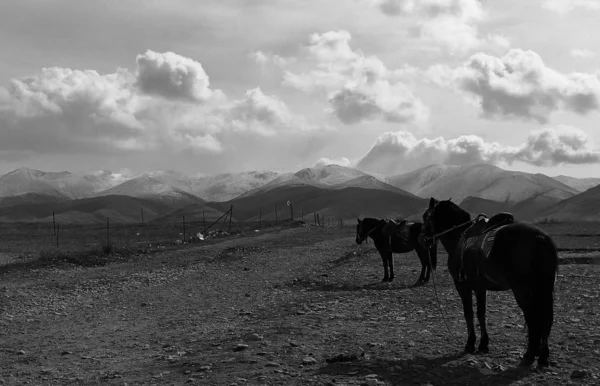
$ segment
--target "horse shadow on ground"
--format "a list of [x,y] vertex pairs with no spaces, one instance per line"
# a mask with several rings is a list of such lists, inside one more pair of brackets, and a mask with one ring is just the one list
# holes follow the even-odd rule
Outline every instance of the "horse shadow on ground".
[[491,370],[486,367],[482,369],[467,361],[457,361],[460,357],[456,355],[446,355],[437,358],[415,357],[408,359],[371,359],[346,362],[329,363],[315,371],[321,375],[328,375],[335,379],[339,377],[347,377],[350,373],[355,377],[364,377],[371,374],[376,374],[378,379],[386,381],[394,385],[421,385],[425,384],[440,385],[483,385],[502,386],[511,384],[531,375],[531,369],[523,367]]
[[384,282],[378,281],[365,284],[360,283],[338,282],[306,280],[299,279],[294,284],[294,286],[300,286],[304,287],[310,291],[331,292],[344,292],[361,291],[365,290],[374,291],[402,290],[415,289],[425,285],[425,283],[419,282],[411,283],[391,282]]

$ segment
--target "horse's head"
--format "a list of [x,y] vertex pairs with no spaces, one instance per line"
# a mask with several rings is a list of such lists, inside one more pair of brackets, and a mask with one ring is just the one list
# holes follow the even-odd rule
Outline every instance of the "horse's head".
[[370,218],[365,218],[362,220],[357,217],[356,233],[355,242],[360,245],[364,241],[368,238],[371,233],[379,226],[381,226],[381,222],[379,220]]
[[443,232],[455,226],[470,221],[470,215],[449,199],[447,200],[437,200],[432,197],[429,202],[429,206],[423,215],[423,225],[421,235],[425,237],[426,240],[430,240],[438,233]]

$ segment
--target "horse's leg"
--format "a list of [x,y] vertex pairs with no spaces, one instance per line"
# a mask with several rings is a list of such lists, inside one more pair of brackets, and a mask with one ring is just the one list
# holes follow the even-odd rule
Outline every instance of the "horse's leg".
[[528,331],[528,342],[527,349],[521,360],[521,365],[526,366],[530,366],[535,361],[535,357],[538,355],[540,342],[540,338],[539,329],[536,325],[536,317],[533,307],[534,306],[531,291],[520,287],[513,287],[512,289],[516,302],[523,312]]
[[388,262],[390,274],[389,279],[389,281],[393,281],[395,276],[394,273],[394,266],[393,253],[390,251],[388,254]]
[[380,255],[381,257],[384,270],[384,276],[382,280],[382,282],[385,282],[389,280],[389,273],[387,261],[388,258],[387,257],[388,252],[381,252],[380,250]]
[[467,344],[466,342],[465,351],[467,353],[474,353],[475,349],[476,336],[475,331],[473,318],[472,297],[472,290],[468,282],[461,282],[455,281],[454,283],[457,290],[460,296],[463,306],[463,311],[465,320],[467,325],[468,335]]
[[480,288],[475,291],[477,306],[477,318],[480,325],[480,330],[481,334],[479,348],[478,346],[478,351],[485,354],[489,352],[489,339],[487,331],[486,320],[486,298],[487,292],[485,288]]

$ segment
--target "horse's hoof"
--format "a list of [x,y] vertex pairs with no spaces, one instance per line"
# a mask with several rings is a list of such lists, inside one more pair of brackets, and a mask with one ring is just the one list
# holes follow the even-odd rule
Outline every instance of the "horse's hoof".
[[381,280],[381,282],[385,282],[389,281],[389,278],[385,277]]
[[464,352],[466,354],[473,354],[475,351],[475,347],[473,346],[467,345],[466,347],[465,345]]
[[530,366],[534,363],[535,359],[535,358],[527,354],[525,354],[521,359],[519,366],[525,367],[529,367]]
[[489,353],[489,349],[490,348],[486,347],[479,346],[478,349],[478,353],[483,354],[487,354]]
[[546,368],[550,366],[550,362],[549,362],[548,358],[540,358],[542,357],[538,358],[537,364],[538,368]]

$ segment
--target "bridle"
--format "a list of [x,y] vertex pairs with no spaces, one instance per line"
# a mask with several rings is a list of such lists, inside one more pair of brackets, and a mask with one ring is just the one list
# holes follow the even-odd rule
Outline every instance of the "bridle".
[[[473,224],[478,221],[482,217],[487,217],[483,214],[479,214],[473,219],[454,226],[446,230],[430,235],[425,235],[426,231],[422,232],[426,243],[431,243],[435,245],[436,239],[457,229],[463,227],[467,225]],[[430,220],[428,217],[427,222],[430,227]],[[467,231],[465,230],[463,234]],[[432,210],[436,208],[434,207]],[[432,215],[431,213],[429,217]]]
[[[364,237],[361,237],[359,233],[358,237],[361,243],[367,239],[371,234],[382,227],[382,225],[380,222],[379,224],[375,226],[364,235]],[[362,223],[361,226],[362,228]]]

